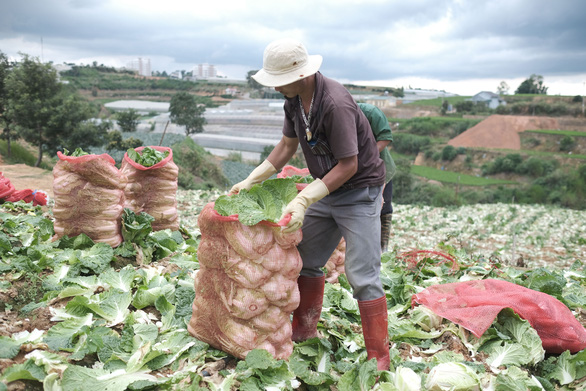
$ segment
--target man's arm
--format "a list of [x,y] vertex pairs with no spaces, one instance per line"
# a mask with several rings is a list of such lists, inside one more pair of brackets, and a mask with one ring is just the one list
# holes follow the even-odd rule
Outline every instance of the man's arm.
[[285,166],[294,155],[297,150],[299,142],[297,138],[290,138],[283,135],[281,139],[266,159],[279,171]]
[[390,144],[390,140],[379,140],[381,141],[377,141],[377,148],[379,153],[380,153]]

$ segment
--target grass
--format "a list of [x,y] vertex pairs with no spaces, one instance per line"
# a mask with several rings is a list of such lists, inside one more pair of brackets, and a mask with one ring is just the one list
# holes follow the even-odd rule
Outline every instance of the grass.
[[420,106],[424,106],[441,107],[444,101],[447,101],[448,103],[453,105],[459,102],[465,101],[471,98],[470,96],[457,96],[453,97],[441,97],[430,99],[418,100],[413,102],[407,103],[404,105]]
[[575,159],[586,160],[586,154],[570,154],[566,152],[550,152],[546,151],[526,150],[497,149],[484,148],[478,147],[468,147],[467,149],[471,150],[484,151],[498,151],[503,153],[512,154],[517,154],[531,156],[535,156],[548,157],[553,158],[558,157]]
[[[20,141],[11,141],[11,153],[10,157],[7,157],[8,152],[7,149],[7,142],[4,140],[0,140],[0,153],[5,163],[10,164],[25,164],[34,167],[37,160],[37,155],[32,153],[29,148],[26,147],[21,144]],[[52,170],[51,165],[44,160],[40,163],[40,168]]]
[[517,184],[517,182],[513,181],[494,179],[473,176],[473,175],[462,174],[455,172],[441,170],[425,166],[419,166],[411,165],[411,173],[415,175],[445,183],[458,184],[468,186],[483,186],[500,185]]
[[537,129],[535,130],[525,130],[524,132],[547,134],[564,136],[579,137],[586,137],[586,132],[576,131],[569,131],[549,129]]

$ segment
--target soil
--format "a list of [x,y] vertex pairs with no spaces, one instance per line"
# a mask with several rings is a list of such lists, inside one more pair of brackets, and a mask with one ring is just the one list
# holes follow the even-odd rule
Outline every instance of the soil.
[[483,121],[452,139],[447,143],[455,147],[469,147],[492,148],[520,150],[521,148],[520,133],[526,130],[549,129],[559,129],[558,119],[547,117],[517,116],[491,115]]
[[16,164],[8,165],[3,162],[0,162],[0,173],[9,180],[16,190],[24,190],[28,189],[35,190],[41,190],[48,194],[50,198],[53,198],[53,175],[52,171],[30,166],[23,164]]

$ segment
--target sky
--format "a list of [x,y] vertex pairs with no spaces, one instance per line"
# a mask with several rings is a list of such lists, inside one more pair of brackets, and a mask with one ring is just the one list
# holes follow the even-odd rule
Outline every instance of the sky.
[[503,80],[512,95],[524,79],[534,74],[542,76],[549,95],[586,95],[586,0],[298,0],[294,1],[260,0],[1,0],[0,5],[0,51],[17,61],[23,53],[52,63],[99,64],[121,68],[137,58],[150,59],[152,71],[192,70],[199,63],[213,64],[222,76],[244,80],[248,71],[261,69],[264,48],[273,40],[286,37],[300,40],[311,54],[321,54],[324,60],[320,70],[324,75],[344,83],[393,87],[432,89],[468,96],[484,91],[495,92]]

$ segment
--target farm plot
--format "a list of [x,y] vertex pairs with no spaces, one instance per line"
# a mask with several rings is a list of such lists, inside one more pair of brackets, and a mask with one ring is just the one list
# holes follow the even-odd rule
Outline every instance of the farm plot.
[[[29,206],[4,204],[0,210],[2,229],[0,233],[0,315],[0,389],[79,390],[91,384],[93,390],[353,390],[360,389],[405,390],[461,389],[530,390],[580,389],[586,380],[586,350],[546,355],[536,331],[526,321],[509,311],[503,311],[480,339],[467,330],[412,303],[412,296],[434,285],[470,280],[499,279],[549,294],[564,303],[581,323],[586,325],[586,273],[583,262],[584,214],[558,209],[499,205],[446,209],[395,206],[392,251],[383,255],[382,279],[389,303],[389,335],[391,343],[391,371],[376,372],[376,363],[367,361],[360,325],[358,308],[346,279],[327,285],[318,338],[295,344],[290,360],[276,360],[263,350],[254,350],[243,360],[238,360],[190,336],[186,329],[194,296],[193,281],[198,270],[197,249],[200,240],[196,220],[201,209],[220,195],[216,192],[177,192],[181,230],[149,232],[148,219],[136,216],[124,225],[133,230],[116,250],[80,236],[51,243],[52,227],[51,214]],[[537,256],[553,246],[563,251],[561,264]],[[532,266],[526,269],[507,264],[512,248]],[[483,242],[492,243],[492,247],[482,247]]]

